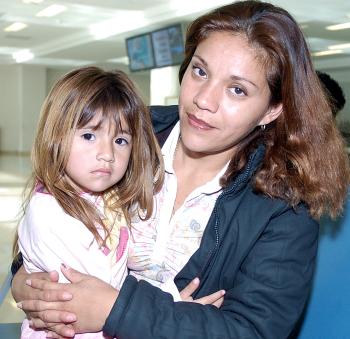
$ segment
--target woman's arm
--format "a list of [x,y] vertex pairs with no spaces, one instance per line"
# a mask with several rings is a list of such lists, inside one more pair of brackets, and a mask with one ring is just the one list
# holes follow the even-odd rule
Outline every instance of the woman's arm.
[[[57,338],[74,336],[75,333],[96,332],[101,330],[118,296],[119,291],[113,288],[108,284],[95,277],[83,274],[62,264],[61,270],[64,275],[72,284],[62,284],[50,282],[42,279],[26,280],[36,292],[39,297],[34,300],[25,300],[19,303],[19,307],[32,315],[33,326],[36,328],[50,328],[52,337]],[[211,304],[218,308],[222,305],[225,291],[221,290],[199,299],[193,300],[191,294],[199,287],[199,279],[196,278],[187,285],[180,293],[182,299],[186,302],[191,302],[201,304]],[[63,324],[72,324],[72,326]],[[170,294],[164,293],[169,296]]]
[[[301,314],[310,291],[317,247],[318,224],[308,216],[307,210],[301,208],[296,211],[289,209],[282,210],[280,215],[275,215],[269,219],[263,232],[244,255],[237,272],[231,265],[236,260],[223,253],[222,260],[216,258],[210,269],[208,280],[203,282],[204,291],[220,282],[225,284],[226,290],[224,303],[220,309],[191,303],[173,303],[171,299],[161,291],[143,281],[138,282],[132,277],[127,277],[103,329],[108,335],[123,339],[165,337],[169,339],[186,338],[212,339],[217,338],[247,338],[254,339],[287,338],[290,332]],[[232,240],[228,239],[222,247],[232,247]],[[211,280],[210,286],[205,287],[206,283]],[[230,255],[234,256],[237,252],[233,251]],[[226,266],[222,272],[222,264]]]

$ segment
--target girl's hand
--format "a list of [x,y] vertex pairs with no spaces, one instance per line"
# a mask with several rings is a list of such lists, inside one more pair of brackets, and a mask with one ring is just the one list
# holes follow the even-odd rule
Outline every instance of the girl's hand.
[[[25,300],[18,304],[25,312],[30,312],[33,327],[39,329],[45,328],[55,332],[60,336],[65,337],[73,337],[75,333],[90,332],[97,332],[101,330],[107,318],[118,295],[118,291],[106,283],[94,277],[80,273],[70,268],[62,266],[61,270],[64,275],[71,283],[69,284],[59,284],[37,279],[29,281],[32,287],[36,289],[40,296],[39,300]],[[62,302],[61,298],[67,301]],[[70,326],[63,324],[72,324]]]
[[183,301],[199,303],[203,305],[210,304],[214,305],[218,308],[220,308],[224,300],[225,291],[224,290],[220,290],[216,292],[201,298],[193,300],[192,296],[191,296],[199,286],[200,281],[199,278],[194,278],[180,293],[180,295]]

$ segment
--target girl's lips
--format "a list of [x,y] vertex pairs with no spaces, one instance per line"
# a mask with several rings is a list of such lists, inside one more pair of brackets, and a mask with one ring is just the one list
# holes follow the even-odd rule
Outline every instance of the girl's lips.
[[91,172],[94,174],[103,176],[104,175],[110,175],[111,173],[112,172],[108,169],[106,169],[100,168],[102,169],[97,169]]
[[188,118],[189,124],[194,127],[198,129],[207,130],[211,129],[214,127],[202,120],[197,118],[195,115],[189,113],[187,114]]

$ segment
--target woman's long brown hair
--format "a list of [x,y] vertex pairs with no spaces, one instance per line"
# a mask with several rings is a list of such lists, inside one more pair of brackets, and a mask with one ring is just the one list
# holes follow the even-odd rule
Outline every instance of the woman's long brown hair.
[[185,47],[185,58],[180,68],[179,77],[180,83],[199,43],[208,37],[211,32],[229,32],[242,36],[254,49],[265,73],[271,94],[270,105],[283,104],[283,112],[275,121],[267,126],[264,132],[258,127],[242,141],[224,176],[221,181],[223,186],[227,185],[244,166],[250,153],[262,141],[266,146],[266,152],[262,167],[256,172],[254,184],[256,190],[272,197],[283,199],[293,206],[302,202],[307,204],[311,215],[318,219],[324,214],[334,217],[341,213],[347,193],[349,181],[349,162],[343,140],[335,124],[329,104],[313,67],[309,51],[302,33],[294,19],[284,10],[271,4],[257,1],[243,1],[226,5],[198,18],[188,28]]
[[[141,216],[146,219],[151,216],[153,209],[153,196],[161,187],[163,180],[163,164],[162,157],[158,143],[154,135],[149,111],[142,101],[133,84],[122,71],[105,71],[96,67],[87,67],[71,71],[60,79],[51,90],[42,107],[38,128],[32,152],[33,172],[24,204],[24,209],[35,191],[36,182],[42,184],[47,192],[54,197],[66,213],[79,220],[89,229],[101,246],[104,244],[109,234],[109,229],[103,222],[95,207],[79,194],[66,174],[65,169],[69,155],[73,136],[76,130],[83,127],[97,114],[101,114],[101,121],[106,119],[115,123],[117,127],[121,129],[121,117],[126,122],[132,138],[132,149],[128,167],[125,174],[121,180],[103,194],[105,205],[109,210],[114,211],[122,210],[129,224],[132,211],[140,212]],[[101,237],[96,228],[97,224],[102,225],[105,231],[106,237]],[[14,254],[18,253],[15,238]]]

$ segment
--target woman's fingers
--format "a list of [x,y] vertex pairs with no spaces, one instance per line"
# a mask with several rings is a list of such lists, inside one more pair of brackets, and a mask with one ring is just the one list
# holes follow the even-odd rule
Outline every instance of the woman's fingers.
[[49,330],[46,335],[49,338],[62,339],[73,338],[75,334],[75,332],[72,326],[71,325],[57,324],[49,328]]
[[38,279],[28,279],[26,282],[27,285],[37,290],[40,290],[39,294],[36,297],[41,300],[50,302],[51,301],[67,301],[72,299],[72,294],[71,294],[64,290],[66,284],[61,284],[54,282]]
[[195,277],[180,293],[181,299],[184,301],[190,302],[194,302],[199,303],[204,305],[208,304],[212,304],[218,308],[222,305],[224,298],[225,292],[224,290],[220,290],[204,297],[195,300],[192,298],[192,294],[196,291],[199,286],[200,282],[199,278]]
[[180,293],[181,299],[184,301],[193,301],[192,295],[196,290],[198,288],[199,284],[200,283],[199,278],[195,277]]
[[65,323],[66,324],[72,323],[76,321],[76,316],[72,313],[64,311],[48,310],[44,310],[46,311],[36,311],[30,312],[30,320],[34,325],[37,328],[45,328],[50,327],[54,325],[61,324]]
[[216,308],[220,308],[224,300],[224,299],[223,295],[222,297],[218,299],[214,302],[213,301],[212,305],[218,307]]
[[199,303],[203,305],[211,304],[219,308],[222,304],[224,298],[225,292],[224,290],[220,290],[211,294],[198,299],[193,300],[193,302]]

